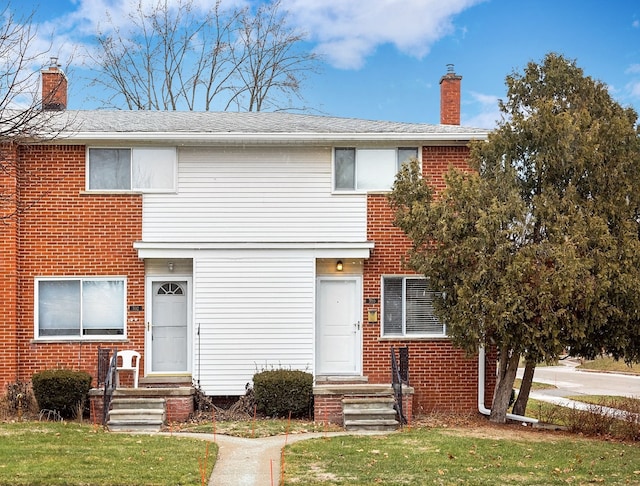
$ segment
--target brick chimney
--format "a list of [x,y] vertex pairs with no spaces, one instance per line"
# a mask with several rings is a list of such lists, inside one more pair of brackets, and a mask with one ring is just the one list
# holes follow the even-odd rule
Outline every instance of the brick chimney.
[[441,106],[440,107],[440,123],[444,125],[460,125],[461,85],[462,76],[456,75],[454,71],[454,64],[447,64],[447,73],[441,78],[440,83]]
[[65,74],[60,68],[57,58],[52,57],[50,66],[45,70],[42,71],[42,109],[48,111],[65,110],[67,106],[67,79]]

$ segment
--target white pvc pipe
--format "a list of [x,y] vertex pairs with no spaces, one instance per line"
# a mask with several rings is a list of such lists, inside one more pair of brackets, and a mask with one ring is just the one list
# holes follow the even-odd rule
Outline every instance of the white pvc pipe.
[[[491,414],[491,410],[487,408],[484,403],[485,387],[485,351],[483,347],[479,347],[478,377],[478,409],[480,413],[487,416]],[[535,424],[539,423],[538,419],[514,414],[507,413],[506,417],[511,420]]]

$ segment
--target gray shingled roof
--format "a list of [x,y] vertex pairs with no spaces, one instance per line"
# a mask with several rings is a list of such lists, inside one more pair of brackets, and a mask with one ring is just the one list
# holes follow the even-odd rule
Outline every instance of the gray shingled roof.
[[69,111],[61,112],[60,124],[72,119],[69,129],[65,131],[70,139],[86,139],[96,137],[102,139],[116,138],[123,139],[144,139],[145,135],[153,135],[157,138],[163,135],[172,139],[209,138],[219,140],[229,137],[248,139],[254,138],[283,140],[289,137],[297,139],[373,139],[426,139],[468,140],[472,138],[484,139],[489,131],[485,129],[448,125],[405,123],[277,112],[170,112],[148,111]]

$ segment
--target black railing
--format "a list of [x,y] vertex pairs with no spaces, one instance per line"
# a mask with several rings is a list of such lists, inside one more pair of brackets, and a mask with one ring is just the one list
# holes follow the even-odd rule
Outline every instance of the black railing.
[[98,386],[104,386],[103,405],[103,425],[107,423],[108,414],[115,387],[116,370],[117,362],[117,348],[98,348]]
[[391,350],[392,386],[394,391],[395,405],[399,420],[401,424],[406,424],[407,420],[404,414],[403,407],[403,384],[408,386],[409,382],[409,347],[398,348],[399,360],[397,358],[395,349],[392,345]]

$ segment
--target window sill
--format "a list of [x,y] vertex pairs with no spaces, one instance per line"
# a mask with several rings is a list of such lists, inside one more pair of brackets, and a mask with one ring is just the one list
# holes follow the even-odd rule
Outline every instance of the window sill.
[[106,196],[104,195],[113,196],[138,196],[143,194],[143,192],[139,191],[124,190],[120,191],[114,190],[85,190],[78,193],[82,196]]
[[333,196],[355,196],[378,195],[387,195],[392,192],[392,189],[360,190],[335,190],[331,191]]
[[62,338],[57,339],[47,338],[35,338],[30,340],[30,344],[53,344],[76,343],[120,343],[127,342],[130,340],[125,336],[116,338],[110,337],[74,338],[76,337]]
[[450,340],[449,336],[432,335],[434,336],[397,336],[382,336],[377,339],[381,342],[390,341],[431,341]]

